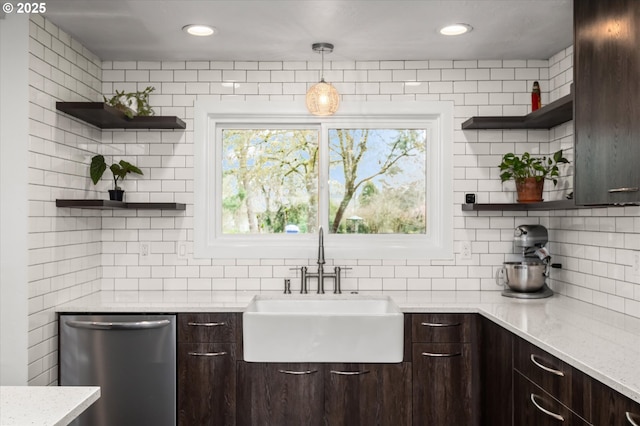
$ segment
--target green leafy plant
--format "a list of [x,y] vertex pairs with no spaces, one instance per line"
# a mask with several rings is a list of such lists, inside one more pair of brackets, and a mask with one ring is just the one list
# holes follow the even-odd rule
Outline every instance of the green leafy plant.
[[504,155],[499,166],[501,173],[500,177],[503,182],[510,180],[521,181],[527,178],[535,178],[538,182],[545,179],[552,180],[554,185],[557,185],[559,173],[559,164],[566,164],[570,161],[563,156],[563,150],[559,150],[549,157],[545,156],[537,157],[532,156],[527,152],[520,156],[510,153]]
[[103,96],[105,103],[123,112],[127,117],[132,118],[135,116],[150,116],[155,114],[152,108],[149,104],[149,94],[155,90],[155,88],[149,85],[145,90],[141,91],[127,93],[117,90],[114,96],[108,99]]
[[[120,162],[111,164],[109,168],[113,175],[114,185],[114,190],[118,190],[122,189],[118,185],[118,180],[123,180],[128,173],[135,173],[143,176],[143,172],[139,168],[124,160],[120,160]],[[94,184],[97,184],[102,177],[107,167],[104,156],[100,155],[96,155],[92,159],[90,167],[90,176]]]

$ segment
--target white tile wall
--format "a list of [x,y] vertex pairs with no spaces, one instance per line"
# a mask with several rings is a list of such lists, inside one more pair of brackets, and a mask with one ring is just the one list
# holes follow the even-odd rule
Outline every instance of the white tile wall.
[[94,191],[87,174],[89,158],[101,147],[101,131],[55,111],[55,101],[101,101],[102,66],[98,58],[58,28],[38,15],[33,15],[30,22],[29,92],[30,99],[29,174],[29,271],[28,296],[29,322],[28,377],[30,385],[46,385],[57,381],[57,326],[54,309],[56,305],[101,289],[102,220],[94,214],[55,208],[55,198],[86,198]]
[[[30,354],[33,383],[55,382],[55,335],[51,306],[100,287],[106,290],[200,290],[263,291],[280,289],[284,278],[294,276],[289,267],[314,264],[314,259],[210,259],[178,258],[178,244],[186,243],[191,254],[193,237],[193,100],[204,98],[303,101],[307,87],[318,80],[319,63],[293,62],[143,61],[101,62],[51,25],[33,19],[32,72],[34,96],[32,150],[32,269],[31,273],[33,350]],[[492,276],[511,251],[512,229],[519,223],[541,223],[549,228],[553,261],[563,263],[563,270],[554,270],[552,286],[563,294],[640,317],[640,279],[632,275],[632,255],[640,249],[640,207],[612,208],[546,212],[461,212],[465,192],[475,192],[478,202],[510,202],[514,200],[513,185],[500,183],[497,165],[505,152],[549,153],[561,148],[572,158],[573,135],[571,122],[548,131],[461,131],[460,124],[472,115],[518,115],[528,113],[533,80],[541,82],[543,105],[569,93],[572,76],[572,47],[568,47],[548,60],[499,60],[453,61],[449,60],[329,62],[325,77],[337,86],[344,103],[380,100],[452,100],[455,104],[454,156],[455,248],[458,253],[460,241],[472,241],[472,258],[434,261],[407,260],[353,259],[339,263],[352,267],[342,285],[347,290],[376,291],[472,290],[499,291]],[[158,115],[177,115],[187,122],[186,131],[100,131],[54,111],[53,100],[97,100],[118,90],[141,90],[150,85],[156,88],[150,99]],[[99,183],[97,192],[86,176],[89,157],[97,152],[126,159],[140,166],[145,176],[129,178],[124,182],[128,201],[171,201],[187,203],[187,212],[159,211],[91,211],[56,209],[52,204],[56,197],[103,197],[109,183]],[[544,198],[560,199],[572,190],[571,165],[556,189],[549,185]],[[64,43],[65,61],[48,53],[55,38]],[[139,242],[149,243],[150,256],[139,257]],[[62,70],[73,69],[71,77]]]
[[[435,261],[390,261],[354,259],[344,286],[350,290],[499,290],[493,279],[494,271],[511,252],[512,229],[519,223],[541,223],[549,227],[554,260],[565,264],[565,269],[554,271],[553,287],[563,293],[640,317],[636,279],[630,275],[632,252],[623,242],[637,237],[638,208],[525,213],[502,212],[486,213],[463,213],[457,209],[455,220],[456,248],[462,240],[472,240],[473,260]],[[455,104],[455,128],[472,115],[520,115],[529,112],[531,85],[537,79],[543,89],[542,102],[546,104],[570,93],[573,49],[569,46],[548,60],[482,61],[456,61],[444,60],[402,61],[330,62],[326,76],[340,91],[344,103],[381,100],[453,100]],[[142,76],[150,72],[150,80],[138,81],[137,88],[153,85],[158,88],[151,100],[161,114],[178,114],[189,123],[185,132],[162,133],[155,141],[144,133],[114,132],[106,136],[120,152],[141,153],[136,159],[143,162],[145,155],[159,156],[160,160],[148,166],[146,174],[162,181],[160,186],[138,182],[135,198],[142,200],[171,200],[192,203],[192,101],[204,97],[303,101],[306,88],[317,80],[318,63],[290,62],[161,63],[162,75],[152,75],[158,64],[126,63],[128,71],[135,68]],[[176,289],[228,289],[258,291],[279,288],[284,277],[293,277],[288,268],[270,268],[278,259],[215,261],[176,258],[175,249],[186,233],[186,242],[192,242],[192,210],[189,204],[186,214],[166,212],[148,222],[127,222],[120,225],[133,230],[180,230],[183,236],[163,234],[162,240],[151,242],[152,252],[163,268],[140,269],[138,265],[104,266],[105,272],[123,279],[104,281],[104,289],[142,288],[142,279],[157,278],[153,288]],[[497,165],[503,153],[528,151],[544,155],[562,148],[569,159],[573,159],[573,130],[571,121],[552,130],[494,131],[455,131],[455,201],[460,205],[466,192],[476,193],[478,202],[510,202],[514,200],[513,183],[500,184]],[[616,238],[591,239],[582,251],[566,247],[564,222],[575,215],[602,215],[625,224],[597,230],[615,232]],[[598,270],[590,269],[582,259],[569,257],[594,248],[608,254],[610,244],[622,244],[620,255],[608,257],[610,264]],[[561,199],[572,191],[572,168],[570,164],[563,171],[564,176],[555,188],[549,182],[545,196],[548,200]],[[108,93],[130,87],[132,81],[104,77],[103,92]],[[591,287],[598,273],[616,282],[600,290]],[[126,70],[117,63],[106,61],[102,68],[120,76]],[[313,264],[313,259],[300,259],[286,264]],[[223,87],[221,82],[233,80],[234,85]],[[609,222],[598,220],[598,226],[606,227]],[[180,71],[198,68],[197,74]],[[153,214],[146,212],[137,212],[142,218]],[[192,81],[191,90],[181,81]],[[405,84],[414,81],[421,82],[419,86]],[[113,212],[114,219],[126,213]]]

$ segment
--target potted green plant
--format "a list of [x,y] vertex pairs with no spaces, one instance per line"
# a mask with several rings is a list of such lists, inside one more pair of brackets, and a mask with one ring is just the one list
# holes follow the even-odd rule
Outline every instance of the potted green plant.
[[123,112],[127,117],[132,118],[135,116],[150,116],[155,114],[152,108],[149,104],[149,94],[156,89],[149,85],[145,90],[141,91],[127,93],[117,90],[114,96],[108,99],[103,97],[105,103]]
[[499,167],[501,172],[501,181],[504,182],[513,179],[516,184],[516,188],[518,195],[518,202],[522,203],[539,202],[543,200],[542,196],[545,180],[552,180],[554,185],[557,185],[559,174],[559,164],[566,164],[570,161],[563,156],[563,150],[559,150],[551,156],[533,156],[527,152],[519,156],[512,153],[505,154]]
[[[143,173],[139,168],[124,160],[120,160],[120,162],[111,164],[109,168],[113,175],[114,189],[108,191],[109,193],[110,200],[123,201],[124,195],[124,191],[118,184],[118,180],[123,180],[127,174],[132,173],[143,175]],[[102,177],[107,167],[105,160],[103,155],[95,155],[92,159],[90,167],[90,176],[94,184],[97,184]]]

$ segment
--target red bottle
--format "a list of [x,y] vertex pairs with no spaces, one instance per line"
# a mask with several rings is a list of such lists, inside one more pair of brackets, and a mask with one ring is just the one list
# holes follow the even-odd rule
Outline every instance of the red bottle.
[[532,112],[535,111],[541,107],[541,93],[540,89],[539,84],[536,80],[533,84],[533,88],[531,93],[532,107]]

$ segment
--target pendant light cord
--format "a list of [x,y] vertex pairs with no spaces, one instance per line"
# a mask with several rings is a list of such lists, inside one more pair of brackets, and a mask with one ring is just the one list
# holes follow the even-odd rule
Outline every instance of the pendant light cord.
[[324,82],[324,49],[325,48],[321,49],[321,81]]

